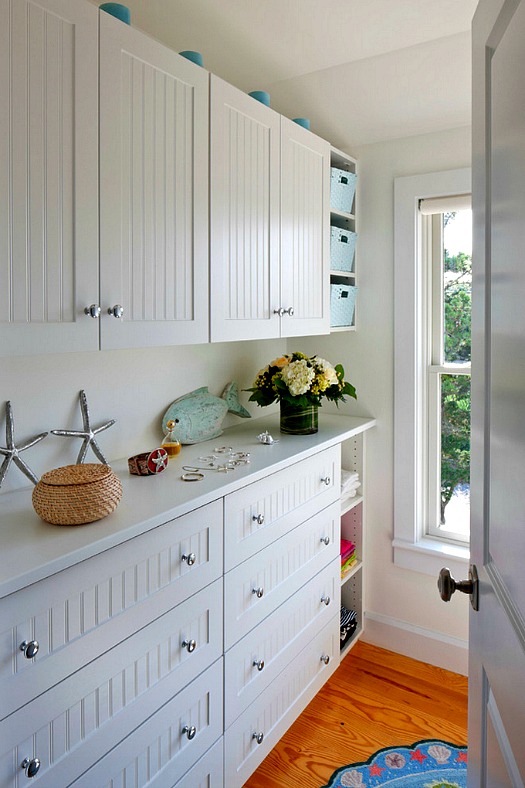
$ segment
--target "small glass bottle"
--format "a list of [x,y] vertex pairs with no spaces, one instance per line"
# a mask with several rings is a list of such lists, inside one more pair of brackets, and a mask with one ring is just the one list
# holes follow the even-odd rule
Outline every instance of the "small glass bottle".
[[173,431],[174,431],[177,422],[173,420],[169,420],[166,424],[166,433],[161,445],[166,451],[170,458],[179,454],[181,450],[181,444],[175,436]]

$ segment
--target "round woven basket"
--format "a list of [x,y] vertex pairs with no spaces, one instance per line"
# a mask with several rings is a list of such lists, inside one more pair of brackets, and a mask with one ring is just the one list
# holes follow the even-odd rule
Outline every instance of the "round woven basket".
[[109,466],[101,464],[80,464],[60,467],[43,474],[33,491],[32,498],[33,506],[38,515],[48,523],[59,525],[76,525],[88,523],[101,519],[115,510],[122,496],[122,487],[120,481]]

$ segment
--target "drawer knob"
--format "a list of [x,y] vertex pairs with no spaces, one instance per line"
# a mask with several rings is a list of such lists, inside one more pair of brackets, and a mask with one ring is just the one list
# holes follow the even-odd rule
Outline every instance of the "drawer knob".
[[191,726],[185,725],[182,729],[182,734],[184,734],[187,736],[188,740],[192,740],[195,737],[197,730],[195,726]]
[[99,319],[101,312],[101,307],[97,304],[92,304],[89,306],[85,306],[84,313],[94,319]]
[[184,639],[181,645],[184,649],[185,647],[189,653],[191,653],[195,650],[196,646],[196,641],[193,639],[188,640]]
[[262,587],[252,588],[252,594],[256,595],[258,599],[262,598],[264,594],[264,590]]
[[39,651],[39,644],[37,640],[31,640],[29,641],[25,640],[20,644],[19,648],[24,654],[25,658],[29,659],[33,659]]
[[40,768],[41,763],[39,759],[35,758],[30,759],[26,757],[21,764],[21,768],[24,769],[27,778],[31,778],[35,777],[38,772]]
[[329,476],[324,476],[326,477],[322,477],[320,481],[326,485],[326,486],[330,486],[331,482],[331,477]]
[[257,744],[261,744],[263,742],[264,736],[263,732],[254,732],[251,738],[256,740]]
[[110,315],[118,319],[122,319],[124,314],[124,309],[120,304],[116,304],[112,307],[109,307],[107,311],[109,315]]
[[328,665],[330,661],[330,656],[327,654],[323,654],[320,659],[325,665]]
[[192,566],[194,565],[196,561],[196,557],[195,553],[191,553],[187,554],[183,554],[181,560],[187,562],[188,566]]
[[286,309],[283,309],[283,314],[288,314],[291,318],[294,314],[294,308],[295,307],[291,306]]
[[327,606],[330,604],[331,600],[330,596],[328,595],[323,595],[321,598],[321,603],[323,603]]
[[257,667],[258,671],[262,671],[265,665],[264,660],[256,660],[256,658],[253,662],[253,667]]
[[323,536],[325,537],[321,537],[320,542],[327,546],[330,544],[330,537],[328,536]]
[[262,525],[264,522],[264,514],[258,514],[252,516],[252,521],[257,522],[257,524]]
[[277,308],[279,309],[274,309],[273,312],[279,316],[282,317],[285,312],[284,308],[282,307]]

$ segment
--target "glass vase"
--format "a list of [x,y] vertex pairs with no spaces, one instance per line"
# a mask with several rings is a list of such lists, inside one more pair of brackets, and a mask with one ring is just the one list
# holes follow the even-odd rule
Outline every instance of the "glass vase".
[[316,433],[318,430],[318,406],[311,404],[305,407],[294,405],[287,401],[280,400],[280,433],[303,435]]

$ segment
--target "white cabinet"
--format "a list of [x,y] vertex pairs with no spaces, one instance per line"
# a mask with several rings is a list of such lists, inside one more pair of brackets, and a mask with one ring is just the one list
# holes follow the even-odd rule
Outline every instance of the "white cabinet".
[[[358,288],[357,271],[358,259],[356,251],[357,233],[355,183],[357,179],[357,161],[345,153],[331,147],[331,172],[330,243],[330,324],[332,332],[354,330],[356,325],[356,303]],[[354,197],[343,206],[345,187],[354,192]]]
[[329,144],[212,74],[211,79],[210,164],[211,186],[210,203],[211,341],[272,338],[329,332],[328,301],[328,242]]
[[[106,13],[100,13],[100,175],[101,347],[109,348],[208,342],[208,73],[168,48]],[[108,309],[123,308],[122,318],[108,315]]]
[[84,307],[98,297],[98,10],[91,3],[67,0],[3,0],[0,32],[0,274],[0,355],[98,349],[98,328],[84,314]]

